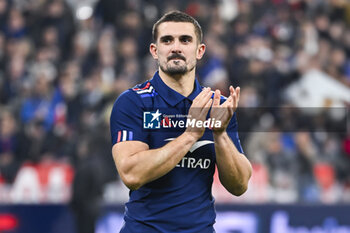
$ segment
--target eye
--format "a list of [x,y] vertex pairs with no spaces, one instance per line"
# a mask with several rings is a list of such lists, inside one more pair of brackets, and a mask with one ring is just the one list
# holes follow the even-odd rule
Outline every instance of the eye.
[[192,37],[190,36],[182,36],[180,39],[181,42],[184,43],[188,43],[192,42]]
[[161,42],[167,44],[171,43],[173,39],[171,38],[173,37],[167,36],[161,38]]

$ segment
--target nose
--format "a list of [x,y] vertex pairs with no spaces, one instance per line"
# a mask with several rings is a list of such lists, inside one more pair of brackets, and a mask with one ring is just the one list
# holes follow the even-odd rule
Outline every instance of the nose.
[[180,53],[181,55],[182,51],[181,48],[181,44],[179,40],[175,40],[173,44],[171,52],[174,53]]

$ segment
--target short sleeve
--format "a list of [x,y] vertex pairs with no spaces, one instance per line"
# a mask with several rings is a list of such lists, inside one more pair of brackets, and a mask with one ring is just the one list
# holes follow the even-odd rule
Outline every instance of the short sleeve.
[[238,134],[238,126],[236,114],[235,112],[226,130],[229,136],[233,142],[237,149],[240,153],[244,153],[242,148]]
[[148,135],[147,131],[143,130],[143,110],[142,103],[139,97],[131,90],[127,90],[118,97],[113,106],[110,119],[110,128],[112,143],[112,145],[119,142],[126,141],[140,141],[144,142],[148,144],[147,139]]

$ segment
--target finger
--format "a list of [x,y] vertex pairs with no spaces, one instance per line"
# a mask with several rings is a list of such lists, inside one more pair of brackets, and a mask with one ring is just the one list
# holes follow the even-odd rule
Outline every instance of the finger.
[[210,89],[209,87],[204,87],[202,90],[195,99],[199,98],[197,99],[199,99],[207,93]]
[[235,90],[232,85],[229,87],[230,95],[226,100],[221,106],[224,107],[230,107],[230,105],[233,105],[234,99]]
[[[228,108],[227,109],[230,117],[231,116],[232,116],[234,112],[234,100],[232,96],[230,96],[225,102],[225,106],[222,107]],[[234,96],[236,95],[234,94],[233,94]]]
[[230,86],[230,96],[232,96],[233,97],[236,92],[234,87],[232,86]]
[[220,104],[221,93],[220,90],[215,90],[214,98],[213,103],[213,107],[218,107]]
[[212,95],[210,87],[207,92],[205,94],[198,102],[198,107],[202,107],[206,105],[209,100],[210,98],[211,100],[211,95]]
[[233,101],[232,103],[232,107],[236,107],[238,103],[237,98],[238,97],[237,93],[238,95],[237,90],[239,89],[236,89],[231,86],[230,87],[230,96],[231,96]]
[[236,91],[235,90],[232,85],[229,87],[230,93],[230,95],[234,95],[232,94]]
[[204,87],[206,88],[203,88],[202,92],[195,98],[198,98],[199,99],[206,95],[210,90],[210,88],[208,87]]
[[240,87],[238,87],[236,88],[237,100],[237,105],[238,107],[238,103],[240,98]]
[[207,115],[209,111],[211,105],[213,101],[214,100],[210,98],[203,109],[201,113],[202,116],[206,118]]
[[207,87],[203,88],[203,89],[193,101],[193,103],[196,107],[198,105],[200,106],[202,101],[201,100],[207,96],[208,95],[209,95],[211,89],[208,87]]
[[230,95],[226,100],[221,106],[224,107],[229,107],[233,106],[233,97]]
[[234,92],[232,96],[233,100],[232,108],[233,106],[233,108],[237,108],[238,104],[238,97],[239,99],[238,94],[240,94],[236,91],[239,89],[235,89],[237,90],[234,90]]
[[199,115],[198,113],[197,119],[203,120],[203,121],[205,120],[210,109],[210,107],[212,103],[212,99],[210,97],[207,102],[203,107],[199,109],[200,108],[196,108],[199,110]]
[[210,98],[206,105],[204,106],[209,109],[213,101],[214,100]]

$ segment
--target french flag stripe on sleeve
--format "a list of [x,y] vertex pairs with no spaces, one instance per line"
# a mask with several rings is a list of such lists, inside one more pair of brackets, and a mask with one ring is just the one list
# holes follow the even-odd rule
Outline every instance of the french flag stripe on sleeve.
[[127,131],[125,130],[122,131],[122,137],[123,135],[122,140],[122,141],[126,141],[127,139]]
[[132,131],[122,130],[120,131],[118,131],[117,143],[118,142],[133,140],[133,133]]
[[117,143],[118,142],[120,142],[121,136],[121,131],[118,131]]

